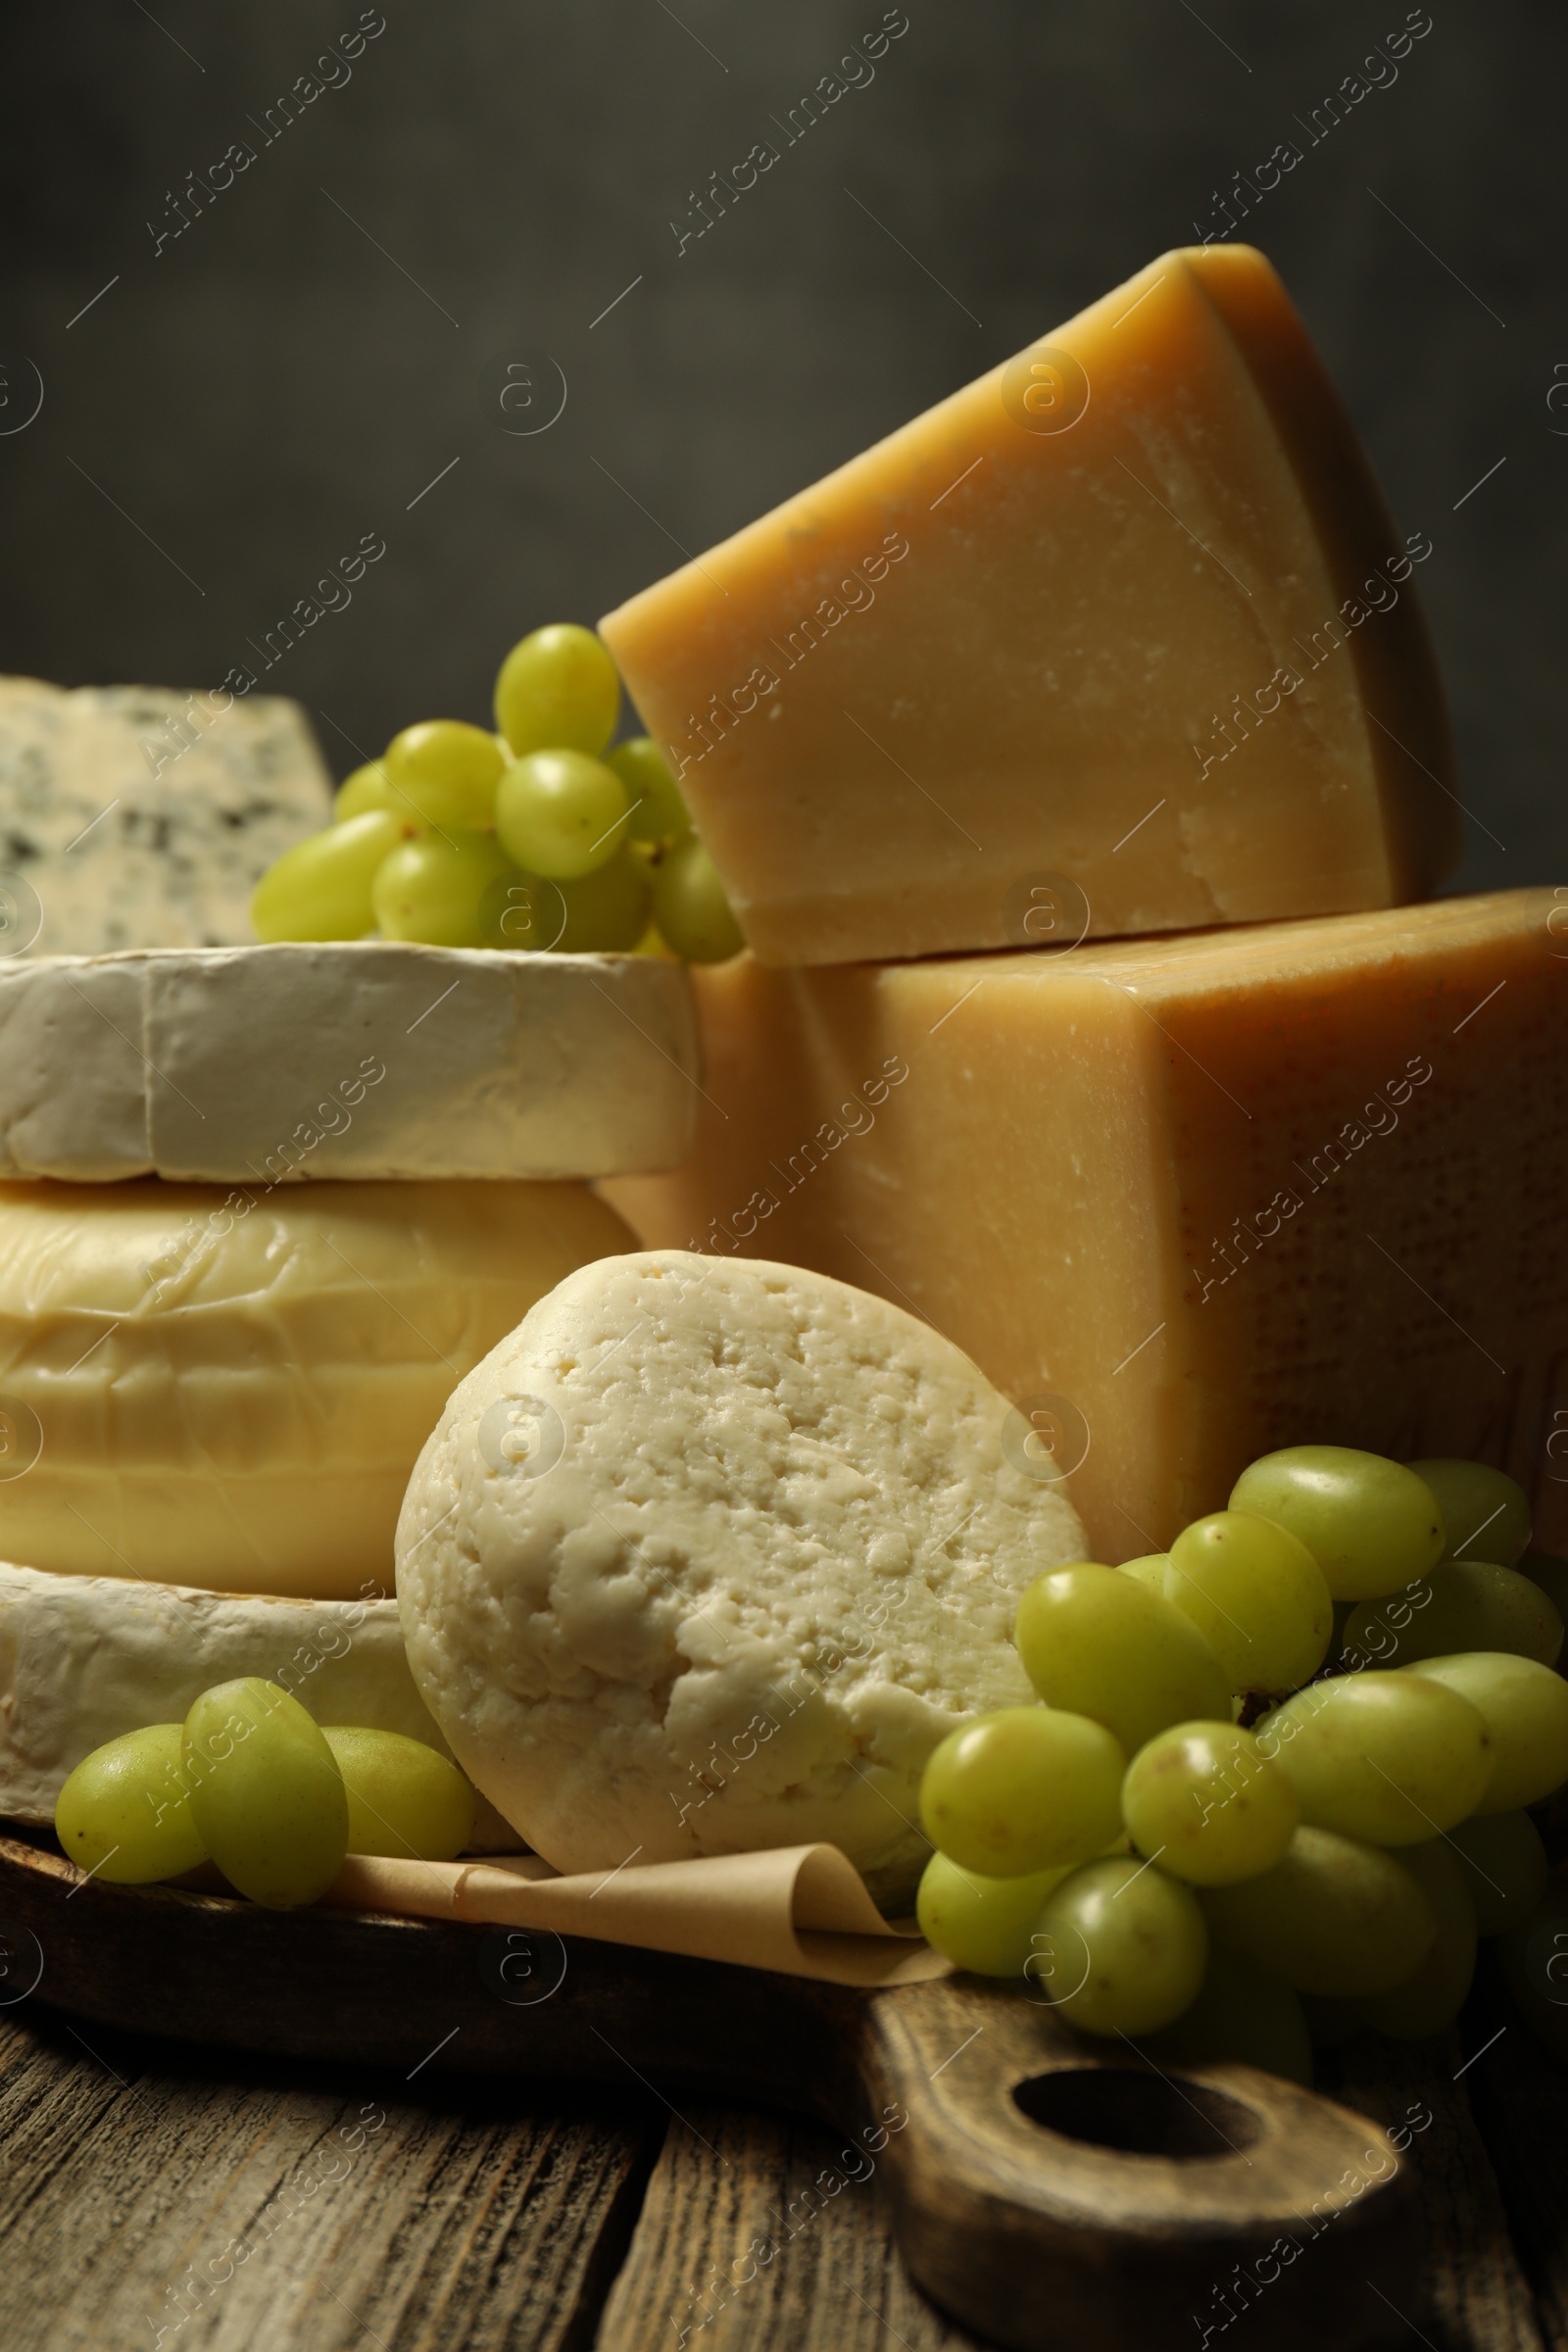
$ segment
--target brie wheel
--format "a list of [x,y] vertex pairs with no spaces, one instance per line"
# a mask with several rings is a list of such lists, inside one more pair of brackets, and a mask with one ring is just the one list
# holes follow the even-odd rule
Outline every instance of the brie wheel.
[[777,1264],[663,1250],[603,1259],[562,1282],[455,1392],[415,1471],[397,1533],[398,1590],[412,1672],[463,1768],[529,1842],[564,1872],[829,1839],[850,1854],[885,1904],[906,1904],[928,1848],[917,1823],[920,1774],[932,1747],[968,1713],[1033,1700],[1010,1636],[1017,1597],[1037,1574],[1084,1555],[1083,1532],[1059,1479],[1006,1401],[955,1347],[902,1309],[827,1277]]
[[689,1152],[699,1088],[695,1010],[686,969],[667,957],[471,951],[374,941],[146,951],[0,962],[0,1176],[106,1182],[140,1175],[263,1186],[295,1180],[588,1177],[676,1167]]

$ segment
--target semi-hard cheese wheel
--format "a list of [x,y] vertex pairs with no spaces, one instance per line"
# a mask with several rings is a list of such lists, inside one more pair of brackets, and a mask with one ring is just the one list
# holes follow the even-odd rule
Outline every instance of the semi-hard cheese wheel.
[[917,1825],[919,1777],[930,1751],[965,1713],[1033,1699],[1010,1636],[1017,1596],[1039,1572],[1083,1556],[1083,1532],[1039,1439],[956,1348],[898,1306],[798,1267],[661,1252],[605,1259],[563,1282],[458,1390],[419,1460],[399,1525],[396,1581],[415,1680],[466,1773],[538,1852],[566,1872],[829,1839],[855,1859],[885,1903],[907,1904],[927,1846]]
[[249,900],[262,873],[286,850],[329,821],[332,783],[302,709],[282,697],[180,692],[141,686],[61,688],[35,679],[0,677],[0,952],[6,956],[89,955],[134,946],[213,945],[250,940]]
[[1257,251],[1227,244],[1170,253],[1050,335],[608,616],[600,625],[646,723],[664,747],[752,948],[768,964],[842,963],[1373,907],[1424,895],[1459,858],[1452,746],[1414,581],[1432,539],[1397,536],[1345,414],[1280,280]]
[[685,969],[666,957],[507,954],[370,941],[142,953],[0,964],[0,1175],[104,1181],[144,1174],[265,1188],[291,1179],[582,1177],[675,1166],[688,1149],[698,1096],[695,1022]]
[[1545,888],[1324,920],[1031,956],[781,974],[745,959],[698,975],[707,1065],[698,1148],[683,1174],[606,1188],[648,1244],[797,1259],[916,1306],[1050,1428],[1099,1560],[1160,1551],[1193,1517],[1223,1507],[1242,1467],[1270,1448],[1314,1440],[1393,1454],[1493,1459],[1537,1492],[1537,1541],[1568,1549],[1568,1496],[1555,1431],[1568,1428],[1568,904]]
[[[49,1823],[61,1786],[79,1761],[99,1745],[153,1723],[182,1721],[196,1696],[219,1683],[252,1675],[280,1684],[323,1725],[362,1725],[405,1735],[449,1753],[410,1676],[395,1601],[379,1586],[351,1600],[317,1601],[226,1594],[131,1579],[64,1576],[0,1562],[0,1818]],[[489,1852],[516,1846],[517,1838],[482,1799],[471,1847]]]
[[585,1186],[570,1184],[340,1184],[223,1193],[146,1180],[110,1187],[16,1186],[0,1189],[0,1553],[51,1571],[136,1577],[228,1591],[336,1597],[388,1579],[396,1516],[411,1469],[451,1390],[546,1291],[586,1260],[625,1248],[627,1229]]

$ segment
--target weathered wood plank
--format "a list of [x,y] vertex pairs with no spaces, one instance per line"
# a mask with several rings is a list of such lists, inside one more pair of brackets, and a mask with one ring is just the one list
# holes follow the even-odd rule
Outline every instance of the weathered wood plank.
[[1469,2106],[1463,2049],[1453,2032],[1423,2042],[1398,2042],[1368,2034],[1318,2060],[1318,2087],[1383,2125],[1401,2147],[1418,2180],[1427,2227],[1431,2316],[1420,2321],[1425,2334],[1445,2352],[1544,2352],[1531,2293],[1513,2244],[1501,2190]]
[[258,2345],[315,2352],[380,2343],[387,2352],[499,2352],[506,2347],[573,2352],[586,2343],[629,2234],[662,2119],[640,2102],[552,2088],[541,2097],[510,2082],[494,2092],[431,2073],[416,2089],[398,2077],[311,2067],[309,2090],[289,2068],[152,2044],[106,2028],[77,2029],[38,2011],[0,2018],[0,2135],[7,2185],[0,2214],[0,2256],[7,2352],[92,2352],[138,2344],[153,2352],[245,2352]]
[[901,2341],[910,2352],[968,2352],[977,2340],[954,2327],[913,2287],[893,2246],[874,2152],[820,2126],[760,2111],[683,2105],[681,2116],[671,2119],[626,2262],[610,2295],[596,2352],[646,2352],[695,2343],[708,2352],[765,2347],[771,2352],[885,2352]]
[[[433,2059],[492,2085],[573,2078],[707,2103],[804,2104],[859,2148],[879,2116],[901,2119],[876,2149],[907,2272],[966,2327],[1010,2344],[1040,2348],[1063,2333],[1176,2352],[1229,2277],[1287,2278],[1269,2297],[1267,2327],[1278,2352],[1313,2352],[1343,2317],[1343,2347],[1384,2345],[1422,2295],[1419,2215],[1414,2181],[1386,2159],[1375,2174],[1360,2166],[1370,2126],[1294,2086],[1257,2077],[1192,2097],[1126,2063],[1120,2049],[1079,2042],[1050,2010],[993,1983],[953,1979],[877,1994],[577,1939],[553,1954],[553,1984],[519,2004],[493,1982],[480,1930],[337,1913],[271,1913],[224,1899],[85,1882],[59,1858],[0,1837],[1,1892],[19,1945],[43,1956],[48,1997],[86,2044],[105,2032],[188,2034],[200,2048],[242,2042],[316,2087],[350,2065],[415,2074]],[[243,2234],[236,2254],[221,2240],[187,2284],[175,2266],[174,2313],[193,2327],[207,2283],[243,2303],[229,2271],[254,2259]],[[1343,2218],[1298,2270],[1274,2256],[1299,2212],[1327,2198]],[[322,2120],[334,2195],[352,2121]],[[271,2220],[275,2182],[264,2185],[255,2209]],[[1214,2101],[1232,2117],[1215,2152]],[[293,2194],[314,2199],[321,2185],[313,2175]]]

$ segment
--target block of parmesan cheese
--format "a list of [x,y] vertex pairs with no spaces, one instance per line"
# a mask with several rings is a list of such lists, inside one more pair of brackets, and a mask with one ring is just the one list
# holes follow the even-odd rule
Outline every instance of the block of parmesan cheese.
[[148,1180],[91,1187],[52,1183],[0,1186],[0,1554],[51,1572],[126,1577],[231,1592],[339,1598],[390,1578],[393,1531],[412,1468],[454,1385],[569,1271],[628,1246],[627,1227],[583,1183],[352,1183],[223,1189]]
[[591,1176],[678,1165],[689,1147],[698,1089],[695,1023],[684,967],[665,956],[505,954],[367,941],[128,952],[0,963],[0,1176],[102,1182],[146,1174],[265,1188],[289,1179],[543,1178]]
[[833,963],[1378,907],[1424,896],[1458,860],[1450,733],[1412,577],[1431,540],[1397,535],[1326,372],[1275,272],[1255,250],[1231,244],[1170,253],[1047,337],[607,616],[600,626],[649,728],[665,747],[754,953],[768,964]]
[[302,710],[282,697],[187,694],[148,686],[61,688],[29,678],[0,678],[0,955],[95,954],[128,947],[234,945],[252,939],[248,901],[261,874],[283,851],[330,820],[331,780]]
[[[77,1762],[101,1744],[153,1723],[181,1721],[200,1692],[224,1680],[259,1675],[293,1692],[319,1724],[365,1726],[404,1734],[450,1755],[446,1741],[418,1696],[408,1664],[396,1604],[383,1588],[335,1603],[230,1594],[128,1579],[64,1576],[0,1562],[0,1818],[51,1822],[58,1790]],[[472,1846],[489,1851],[516,1846],[517,1838],[481,1796]]]
[[1402,1456],[1472,1455],[1499,1463],[1538,1494],[1538,1542],[1550,1550],[1568,1534],[1560,1431],[1568,1428],[1568,924],[1559,896],[1544,890],[1436,902],[1420,907],[1050,954],[777,974],[745,957],[698,975],[708,1058],[699,1148],[684,1174],[607,1187],[647,1244],[790,1259],[873,1289],[928,1317],[1029,1414],[1064,1468],[1097,1556],[1114,1561],[1165,1546],[1186,1521],[1223,1505],[1237,1473],[1264,1449],[1316,1440]]

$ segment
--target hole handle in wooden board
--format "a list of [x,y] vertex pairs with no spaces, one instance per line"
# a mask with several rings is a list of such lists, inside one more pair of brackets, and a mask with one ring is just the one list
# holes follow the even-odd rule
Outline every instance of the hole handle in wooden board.
[[1081,2344],[1096,2352],[1234,2351],[1254,2342],[1272,2352],[1350,2352],[1406,2342],[1424,2308],[1422,2223],[1414,2180],[1379,2127],[1298,2086],[1241,2065],[1160,2070],[1122,2038],[1094,2045],[1013,1987],[964,1979],[872,1996],[860,2059],[872,2112],[892,2126],[882,2160],[902,2249],[913,2277],[959,2321],[1018,2352]]
[[59,1855],[0,1835],[0,1925],[7,1940],[1,1992],[137,2031],[329,2062],[388,2065],[428,2084],[437,2067],[507,2077],[603,2080],[804,2107],[857,2134],[877,2159],[909,2269],[938,2302],[984,2334],[1023,2352],[1069,2343],[1092,2352],[1159,2352],[1168,2345],[1350,2352],[1402,2339],[1402,2319],[1420,2320],[1419,2218],[1412,2180],[1378,2128],[1315,2095],[1243,2067],[1160,2074],[1119,2041],[1097,2050],[1015,1987],[960,1978],[875,1994],[575,1938],[524,1975],[476,1928],[323,1912],[269,1913],[240,1902],[88,1882]]

